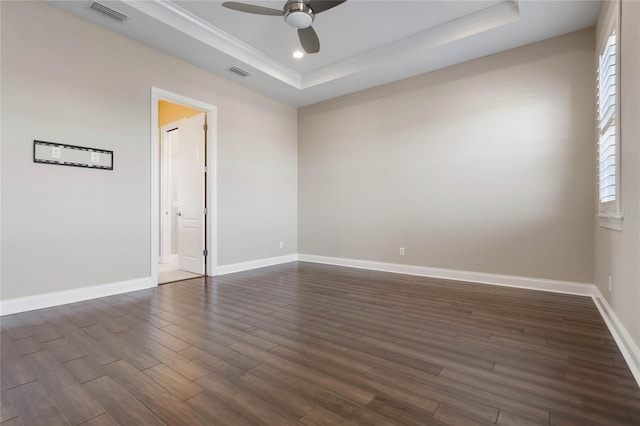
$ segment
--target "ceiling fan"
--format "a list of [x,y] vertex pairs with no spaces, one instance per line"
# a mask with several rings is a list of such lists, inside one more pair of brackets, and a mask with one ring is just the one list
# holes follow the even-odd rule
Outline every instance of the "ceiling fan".
[[311,26],[314,20],[316,14],[328,10],[345,2],[346,0],[337,1],[319,0],[288,0],[282,10],[270,8],[249,4],[228,1],[223,3],[222,6],[233,10],[249,13],[272,16],[282,16],[287,24],[298,29],[298,35],[302,46],[305,51],[310,54],[319,52],[320,48],[320,43],[317,35],[315,31]]

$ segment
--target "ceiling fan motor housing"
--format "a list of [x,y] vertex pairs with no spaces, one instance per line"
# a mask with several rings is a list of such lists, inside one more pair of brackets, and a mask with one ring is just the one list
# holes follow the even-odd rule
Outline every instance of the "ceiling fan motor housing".
[[288,25],[298,29],[303,29],[311,26],[314,20],[314,14],[311,8],[303,1],[294,0],[289,2],[285,5],[284,12],[284,19]]

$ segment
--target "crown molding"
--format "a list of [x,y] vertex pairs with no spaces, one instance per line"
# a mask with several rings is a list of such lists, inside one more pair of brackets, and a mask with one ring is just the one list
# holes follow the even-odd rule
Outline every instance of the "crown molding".
[[127,2],[128,6],[153,18],[171,27],[250,66],[297,89],[301,89],[302,75],[297,72],[266,55],[260,51],[241,41],[204,20],[182,8],[172,1],[144,0]]

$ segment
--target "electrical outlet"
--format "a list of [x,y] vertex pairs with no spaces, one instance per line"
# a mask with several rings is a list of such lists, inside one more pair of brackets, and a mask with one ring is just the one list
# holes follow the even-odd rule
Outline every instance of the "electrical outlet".
[[608,286],[610,293],[612,290],[612,276],[609,276],[608,281]]
[[284,242],[282,241],[280,241],[279,246],[280,249],[283,249],[284,247]]
[[399,254],[400,256],[404,256],[405,255],[405,251],[404,247],[400,247],[399,250]]

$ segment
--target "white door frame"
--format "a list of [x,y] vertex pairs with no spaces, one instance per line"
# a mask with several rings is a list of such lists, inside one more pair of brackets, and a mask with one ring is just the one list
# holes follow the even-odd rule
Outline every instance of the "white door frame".
[[158,101],[163,100],[201,110],[207,113],[207,122],[206,147],[207,153],[206,196],[207,214],[205,218],[206,228],[206,248],[208,252],[205,275],[215,276],[217,267],[218,210],[217,195],[217,107],[213,105],[162,89],[152,86],[151,91],[151,185],[150,189],[151,201],[151,245],[150,268],[152,285],[158,284],[159,220],[159,152]]

